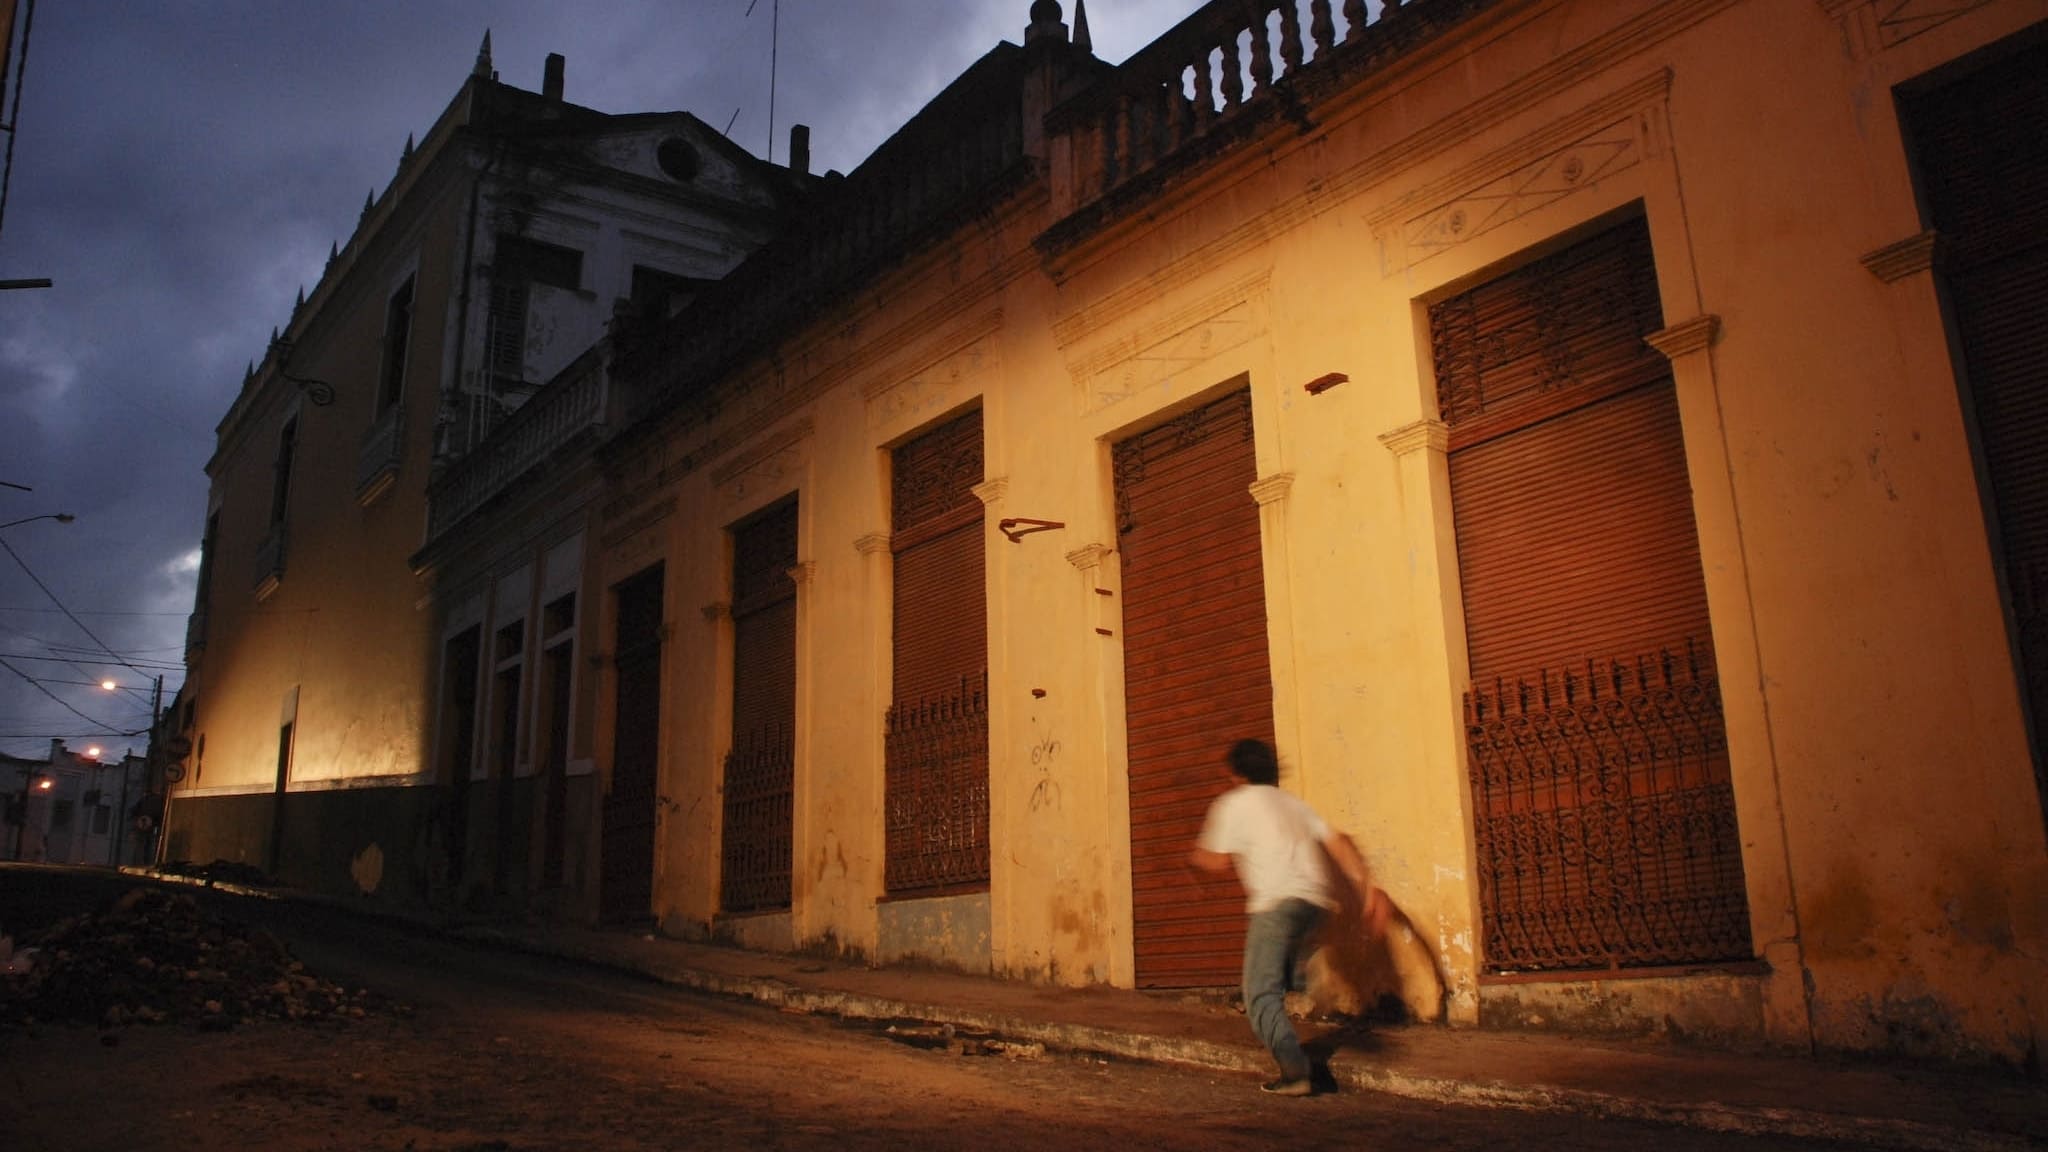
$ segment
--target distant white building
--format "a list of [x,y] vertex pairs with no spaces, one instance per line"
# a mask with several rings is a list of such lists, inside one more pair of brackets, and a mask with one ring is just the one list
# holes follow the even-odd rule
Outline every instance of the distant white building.
[[8,860],[108,866],[147,863],[150,840],[134,830],[128,814],[146,793],[146,758],[127,752],[115,760],[70,750],[61,739],[52,741],[48,759],[4,758],[0,783],[6,797],[5,846]]

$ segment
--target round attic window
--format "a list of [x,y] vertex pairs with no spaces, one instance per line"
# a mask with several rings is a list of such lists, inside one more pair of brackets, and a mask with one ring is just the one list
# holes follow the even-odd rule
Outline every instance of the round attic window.
[[674,180],[685,182],[697,175],[700,164],[698,153],[688,142],[679,138],[670,138],[661,142],[657,150],[657,162],[662,171]]

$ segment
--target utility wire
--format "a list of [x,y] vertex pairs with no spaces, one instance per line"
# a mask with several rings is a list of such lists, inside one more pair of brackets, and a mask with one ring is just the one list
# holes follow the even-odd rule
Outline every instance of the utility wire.
[[123,658],[110,647],[64,605],[62,601],[49,587],[26,563],[4,539],[0,536],[0,546],[63,613],[67,618],[117,663],[141,675],[147,675]]
[[68,711],[89,723],[99,725],[107,730],[107,734],[115,734],[113,726],[84,713],[51,691],[40,681],[28,675],[4,660],[0,660],[0,666],[12,672]]
[[[71,664],[129,667],[133,670],[140,671],[144,669],[120,660],[94,659],[90,658],[12,653],[0,653],[0,658]],[[164,671],[183,671],[183,665],[166,661],[139,660],[138,664],[144,667]]]

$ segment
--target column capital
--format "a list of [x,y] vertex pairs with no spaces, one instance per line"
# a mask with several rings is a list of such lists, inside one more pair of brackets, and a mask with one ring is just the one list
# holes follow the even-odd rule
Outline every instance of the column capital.
[[1249,491],[1259,505],[1263,507],[1279,503],[1287,498],[1295,478],[1293,472],[1282,472],[1256,480],[1249,487]]
[[799,587],[807,585],[812,582],[815,576],[816,562],[812,561],[802,561],[786,570],[788,576]]
[[1449,443],[1449,426],[1441,420],[1425,418],[1383,433],[1377,439],[1397,457],[1403,457],[1423,449],[1439,452],[1447,452]]
[[1719,319],[1717,315],[1704,313],[1691,319],[1667,327],[1644,337],[1645,342],[1669,359],[1673,360],[1707,350],[1719,339]]
[[730,617],[731,606],[729,602],[719,601],[704,605],[701,610],[704,617],[707,621],[716,622]]
[[971,490],[983,503],[985,507],[994,507],[1003,501],[1007,493],[1008,481],[1007,477],[995,477],[973,486]]
[[1919,272],[1931,270],[1937,258],[1940,239],[1938,232],[1927,230],[1860,256],[1860,262],[1877,278],[1887,283],[1892,283]]
[[892,537],[889,532],[872,532],[858,537],[854,543],[856,551],[864,555],[886,553],[891,549]]
[[1064,554],[1067,561],[1083,573],[1097,569],[1112,550],[1109,546],[1098,544],[1089,544]]

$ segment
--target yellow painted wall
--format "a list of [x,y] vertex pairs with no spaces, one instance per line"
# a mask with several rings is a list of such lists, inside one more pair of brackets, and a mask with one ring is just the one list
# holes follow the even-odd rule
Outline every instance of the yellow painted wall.
[[[1120,649],[1115,554],[1108,444],[1243,380],[1253,395],[1278,739],[1289,784],[1360,839],[1445,985],[1450,1020],[1474,1022],[1484,994],[1460,714],[1466,671],[1448,484],[1428,353],[1426,305],[1624,215],[1644,215],[1653,239],[1681,414],[1722,681],[1759,977],[1753,1033],[1780,1043],[2019,1059],[2045,1036],[2048,853],[1966,437],[1929,273],[1881,282],[1860,257],[1920,230],[1888,88],[2048,16],[2039,0],[1994,0],[1887,43],[1876,5],[1732,0],[1590,3],[1504,3],[1436,47],[1317,107],[1313,132],[1278,123],[1264,138],[1072,246],[1047,255],[1030,244],[1073,201],[1066,187],[1026,194],[817,319],[728,383],[740,392],[710,425],[667,429],[615,470],[623,531],[606,552],[609,582],[664,557],[670,588],[659,910],[706,927],[717,917],[718,782],[730,711],[727,526],[792,490],[802,497],[795,939],[871,951],[881,887],[881,718],[888,691],[887,447],[971,403],[985,409],[991,693],[991,958],[997,972],[1070,983],[1132,981]],[[1013,545],[993,531],[1003,515],[1065,522]],[[1316,396],[1302,386],[1332,371],[1349,380]],[[674,510],[650,527],[629,517],[668,501]]]
[[[432,700],[430,619],[414,607],[420,590],[406,559],[420,541],[445,334],[437,308],[452,292],[459,204],[445,204],[417,225],[415,244],[378,250],[376,264],[358,267],[333,298],[319,298],[321,321],[303,333],[287,364],[292,375],[332,384],[334,403],[318,406],[281,380],[269,380],[223,436],[212,483],[222,516],[213,562],[206,648],[192,667],[201,731],[207,738],[203,770],[187,774],[187,788],[268,791],[274,786],[280,710],[286,692],[299,688],[293,783],[410,776],[425,771]],[[415,275],[415,305],[403,406],[404,447],[396,482],[366,508],[354,500],[360,449],[372,422],[388,299],[410,268]],[[288,406],[296,402],[299,422],[283,578],[260,603],[254,593],[256,548],[268,529],[277,440]]]

